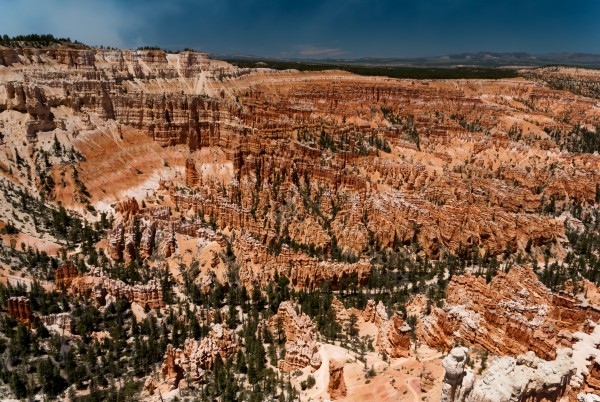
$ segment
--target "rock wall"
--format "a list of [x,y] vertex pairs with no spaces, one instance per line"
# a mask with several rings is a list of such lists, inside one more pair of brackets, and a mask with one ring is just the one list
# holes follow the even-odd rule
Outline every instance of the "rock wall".
[[265,288],[277,272],[279,276],[285,276],[289,278],[292,286],[297,289],[316,289],[321,283],[328,282],[333,290],[338,288],[340,282],[354,277],[358,284],[365,284],[370,275],[371,266],[368,262],[363,260],[353,264],[325,261],[312,257],[300,252],[295,252],[285,245],[277,256],[268,252],[267,248],[249,236],[244,236],[234,243],[234,251],[241,265],[240,270],[240,279],[245,286],[251,290],[256,282]]
[[559,349],[556,354],[556,359],[552,361],[547,361],[537,358],[533,352],[529,352],[516,358],[508,357],[499,358],[492,362],[487,370],[481,378],[474,382],[473,387],[469,395],[464,401],[468,402],[475,401],[514,402],[526,400],[558,400],[566,391],[574,371],[570,349]]
[[185,183],[187,187],[193,188],[197,186],[199,182],[199,176],[195,164],[194,160],[190,158],[186,159],[185,172]]
[[405,323],[401,315],[396,311],[393,316],[384,323],[379,329],[376,342],[378,348],[380,352],[384,352],[387,356],[393,358],[404,357],[408,357],[410,354],[411,341],[410,339],[411,327]]
[[168,207],[158,207],[141,209],[134,199],[121,201],[116,208],[119,213],[115,220],[113,227],[109,232],[107,238],[109,255],[115,260],[122,260],[128,263],[137,259],[144,260],[149,258],[154,254],[167,258],[173,255],[177,247],[176,234],[184,234],[192,236],[205,235],[204,224],[195,224],[185,223],[172,216]]

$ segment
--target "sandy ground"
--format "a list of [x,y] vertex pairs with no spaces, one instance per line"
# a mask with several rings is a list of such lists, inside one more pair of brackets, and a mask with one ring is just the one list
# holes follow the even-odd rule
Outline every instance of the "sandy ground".
[[[347,390],[346,396],[337,400],[344,401],[427,401],[438,402],[441,394],[441,382],[444,372],[441,366],[441,353],[426,347],[420,347],[415,356],[404,358],[392,359],[388,362],[383,361],[380,355],[374,352],[366,354],[366,367],[374,369],[376,373],[375,377],[367,378],[365,364],[357,359],[356,353],[336,345],[322,344],[319,351],[322,359],[322,366],[312,374],[308,368],[304,370],[302,376],[294,379],[294,383],[299,383],[307,378],[309,374],[314,376],[316,383],[314,387],[301,393],[301,401],[323,401],[330,400],[330,396],[327,390],[329,382],[329,360],[335,360],[345,362],[344,371],[344,379]],[[426,373],[438,384],[431,389],[424,379]]]

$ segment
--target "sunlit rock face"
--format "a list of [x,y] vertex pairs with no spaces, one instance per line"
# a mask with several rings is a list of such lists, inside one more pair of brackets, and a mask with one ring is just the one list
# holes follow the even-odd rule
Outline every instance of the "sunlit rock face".
[[508,274],[500,273],[487,285],[484,277],[464,276],[454,276],[448,286],[447,298],[444,307],[433,309],[432,314],[424,318],[417,328],[418,337],[431,346],[449,348],[458,339],[471,345],[483,348],[498,355],[509,355],[514,356],[532,351],[540,358],[555,359],[557,348],[570,346],[573,341],[568,334],[583,329],[588,319],[596,323],[600,318],[600,309],[566,294],[554,294],[541,283],[530,267],[513,267]]
[[[292,292],[334,292],[333,315],[344,331],[335,341],[321,338],[315,321],[293,300],[278,302],[256,327],[285,338],[285,357],[268,367],[299,389],[301,381],[313,375],[317,384],[301,398],[359,400],[423,400],[424,396],[450,401],[594,400],[600,386],[598,289],[590,282],[568,284],[563,292],[553,292],[540,283],[529,264],[503,265],[507,258],[520,254],[562,261],[570,250],[566,229],[581,231],[591,219],[600,179],[600,158],[597,153],[567,152],[561,141],[583,126],[592,131],[600,122],[598,100],[553,89],[535,77],[499,80],[396,80],[383,77],[363,77],[339,71],[309,72],[242,69],[199,53],[86,49],[0,49],[0,172],[3,181],[49,204],[76,212],[90,225],[106,225],[102,236],[89,245],[98,252],[97,259],[77,257],[80,248],[61,249],[62,243],[16,212],[23,206],[15,202],[0,210],[0,221],[17,225],[19,241],[44,248],[61,263],[44,273],[45,286],[105,310],[124,298],[136,316],[161,315],[161,326],[178,307],[191,305],[187,287],[206,293],[238,286],[265,294],[281,284]],[[197,312],[209,335],[168,345],[160,367],[147,377],[144,397],[158,399],[204,383],[214,363],[230,359],[245,347],[235,320],[219,325],[228,313],[229,306]],[[377,268],[392,263],[384,253],[401,253],[410,261],[441,261],[449,255],[464,263],[464,274],[449,276],[445,296],[435,304],[418,294],[406,306],[392,305],[373,287],[360,308],[346,308],[348,295],[377,278]],[[7,314],[28,326],[36,320],[69,338],[70,318],[66,313],[41,315],[23,298],[9,298]],[[372,345],[363,362],[344,335],[353,314],[362,346]],[[497,260],[499,273],[476,276],[478,262]],[[98,268],[111,265],[141,273],[140,280]],[[398,266],[387,273],[408,282],[406,267]],[[586,81],[599,79],[593,72],[576,73],[559,70],[547,74],[584,74]],[[486,368],[474,355],[483,352],[490,354]],[[163,282],[173,281],[172,293],[163,292]],[[239,322],[249,319],[240,312]],[[95,333],[97,339],[111,335]]]

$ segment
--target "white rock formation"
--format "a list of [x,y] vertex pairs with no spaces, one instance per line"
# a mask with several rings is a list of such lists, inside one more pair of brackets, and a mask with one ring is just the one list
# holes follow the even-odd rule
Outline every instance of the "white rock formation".
[[555,361],[547,361],[537,358],[532,351],[514,358],[510,357],[504,357],[494,360],[484,375],[474,383],[473,388],[466,400],[468,402],[480,401],[499,402],[516,402],[524,400],[540,400],[544,398],[550,400],[558,400],[559,396],[563,394],[575,370],[571,349],[558,349]]
[[573,358],[576,369],[576,372],[571,382],[571,387],[578,388],[589,373],[588,367],[591,360],[600,361],[600,325],[592,323],[591,326],[593,330],[591,334],[587,334],[583,332],[577,332],[573,334],[573,338],[577,341],[573,345]]
[[581,393],[577,395],[577,398],[578,402],[600,402],[600,396],[595,394],[589,393]]
[[451,351],[442,361],[442,365],[446,371],[442,393],[441,402],[464,401],[466,396],[473,386],[474,374],[469,368],[465,369],[465,365],[467,361],[467,356],[468,349],[464,347],[454,347]]
[[472,371],[464,368],[468,350],[463,347],[457,347],[441,362],[446,371],[441,402],[516,402],[526,400],[557,400],[564,392],[576,370],[572,356],[574,352],[570,349],[559,349],[555,361],[548,361],[537,358],[533,352],[529,352],[516,358],[510,357],[504,357],[495,359],[481,378],[475,380]]

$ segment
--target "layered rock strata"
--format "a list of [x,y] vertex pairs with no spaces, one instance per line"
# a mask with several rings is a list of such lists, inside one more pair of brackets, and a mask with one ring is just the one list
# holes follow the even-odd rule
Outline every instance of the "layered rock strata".
[[[557,152],[557,144],[549,133],[598,124],[600,115],[592,100],[525,81],[497,80],[432,82],[356,76],[341,72],[304,73],[243,70],[189,51],[171,55],[160,51],[109,51],[98,49],[1,49],[0,60],[8,74],[0,89],[0,111],[23,114],[25,135],[32,143],[48,129],[71,141],[74,135],[85,132],[83,143],[107,132],[116,137],[133,129],[144,133],[162,146],[183,145],[179,170],[186,170],[184,182],[199,192],[195,195],[179,190],[172,196],[175,204],[191,206],[205,216],[212,216],[219,227],[241,228],[268,246],[284,238],[289,245],[360,255],[374,239],[383,249],[412,244],[434,259],[445,252],[462,253],[480,245],[494,255],[523,250],[530,239],[534,247],[548,246],[562,253],[566,242],[563,220],[541,212],[551,200],[565,199],[579,204],[594,202],[600,162],[598,156]],[[194,151],[218,151],[225,160],[217,170],[207,169],[215,163],[196,164]],[[92,165],[79,176],[84,183],[98,173]],[[523,99],[539,106],[523,113]],[[121,244],[114,255],[118,257],[127,247]],[[138,171],[141,183],[151,179]],[[569,119],[564,118],[566,103],[569,107]],[[7,131],[13,137],[17,128]]]
[[381,302],[377,306],[374,322],[378,328],[378,332],[376,341],[376,345],[380,353],[384,353],[390,358],[407,357],[410,355],[410,350],[411,344],[410,335],[412,330],[410,326],[404,322],[401,313],[395,311],[391,318],[388,318],[388,314]]
[[41,316],[40,319],[43,324],[50,329],[56,329],[64,333],[64,331],[71,331],[71,324],[72,318],[71,313],[66,312],[62,313],[50,314],[45,316]]
[[240,279],[247,288],[252,289],[256,283],[264,288],[276,274],[289,278],[291,285],[297,289],[311,290],[326,282],[334,289],[338,288],[340,282],[349,280],[356,281],[357,285],[367,283],[372,267],[367,261],[363,260],[356,263],[348,263],[325,261],[318,258],[308,256],[301,252],[295,252],[291,248],[284,246],[278,255],[274,255],[268,252],[267,248],[250,236],[244,236],[234,243],[234,252],[240,256]]
[[523,266],[514,266],[508,274],[500,273],[486,285],[485,278],[468,275],[453,277],[448,285],[446,302],[444,308],[434,308],[431,315],[424,317],[417,326],[417,337],[429,346],[449,349],[457,338],[468,344],[485,349],[497,355],[509,355],[514,356],[531,351],[541,358],[552,359],[556,357],[556,347],[570,347],[573,341],[565,334],[582,329],[587,319],[596,322],[600,319],[600,309],[566,294],[553,294],[539,281],[531,268]]

